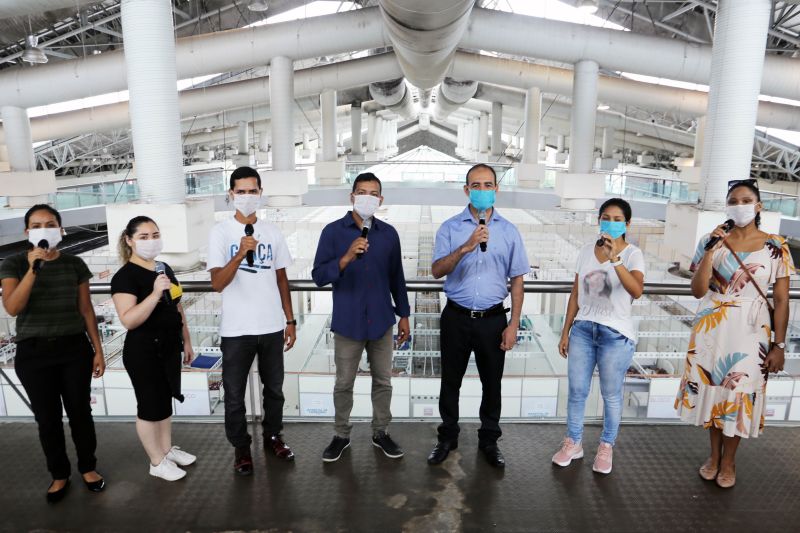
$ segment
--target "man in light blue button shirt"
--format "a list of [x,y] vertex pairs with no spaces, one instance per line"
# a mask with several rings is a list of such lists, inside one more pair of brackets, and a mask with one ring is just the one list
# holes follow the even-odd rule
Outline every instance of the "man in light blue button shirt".
[[[514,225],[500,215],[493,207],[498,188],[494,170],[489,165],[477,164],[468,171],[464,191],[471,201],[463,212],[445,221],[436,234],[432,273],[436,279],[447,276],[444,286],[448,301],[440,319],[441,365],[442,372],[439,406],[442,423],[438,429],[438,442],[428,458],[429,464],[439,464],[457,447],[460,386],[473,350],[483,389],[480,411],[479,447],[492,467],[505,467],[505,461],[497,445],[500,436],[501,384],[506,351],[515,345],[524,295],[523,277],[531,269],[520,233]],[[509,279],[511,287],[511,318],[508,322],[503,302],[508,295]]]

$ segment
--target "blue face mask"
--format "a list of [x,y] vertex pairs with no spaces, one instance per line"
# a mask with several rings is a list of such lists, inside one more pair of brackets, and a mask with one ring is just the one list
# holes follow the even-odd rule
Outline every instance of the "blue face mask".
[[600,221],[600,232],[609,235],[612,239],[616,239],[625,234],[627,229],[626,227],[626,223],[622,221]]
[[495,190],[473,190],[475,189],[469,191],[469,198],[472,205],[476,210],[481,211],[491,209],[495,201]]

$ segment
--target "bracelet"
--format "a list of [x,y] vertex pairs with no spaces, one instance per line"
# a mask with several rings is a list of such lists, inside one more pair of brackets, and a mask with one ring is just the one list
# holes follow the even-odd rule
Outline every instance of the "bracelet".
[[297,320],[295,319],[291,319],[293,320],[288,320],[286,321],[286,325],[297,325]]

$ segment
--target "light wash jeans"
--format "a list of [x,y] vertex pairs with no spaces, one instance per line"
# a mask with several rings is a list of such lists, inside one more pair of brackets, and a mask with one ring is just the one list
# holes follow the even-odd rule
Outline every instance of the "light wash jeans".
[[570,331],[568,355],[568,378],[569,386],[567,428],[567,436],[576,442],[582,441],[585,405],[590,388],[595,365],[599,369],[600,386],[604,407],[603,431],[600,440],[613,446],[617,436],[622,414],[622,394],[625,375],[633,358],[635,343],[614,329],[591,321],[575,321]]

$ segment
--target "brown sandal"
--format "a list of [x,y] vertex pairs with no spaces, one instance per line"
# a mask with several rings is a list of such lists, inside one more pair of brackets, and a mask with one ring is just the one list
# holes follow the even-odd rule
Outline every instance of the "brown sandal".
[[700,477],[707,481],[714,481],[717,477],[719,470],[718,466],[713,466],[710,458],[700,467],[699,472]]
[[725,489],[730,488],[734,486],[736,481],[735,466],[733,474],[719,473],[716,478],[716,482],[718,486]]

